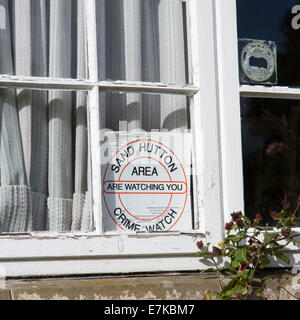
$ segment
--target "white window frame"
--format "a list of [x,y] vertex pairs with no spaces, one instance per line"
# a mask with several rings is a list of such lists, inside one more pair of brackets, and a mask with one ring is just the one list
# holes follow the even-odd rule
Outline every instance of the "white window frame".
[[[193,255],[197,251],[196,242],[201,239],[216,244],[224,238],[224,225],[232,211],[243,210],[243,189],[242,164],[239,93],[255,94],[259,91],[251,92],[252,88],[240,87],[238,77],[236,14],[236,0],[189,0],[187,8],[190,52],[192,85],[181,86],[172,84],[123,81],[98,81],[95,0],[85,0],[86,9],[88,40],[88,60],[89,78],[84,80],[0,75],[0,87],[10,87],[39,89],[88,90],[88,119],[90,126],[90,142],[92,153],[92,174],[93,208],[95,231],[88,233],[42,233],[36,232],[14,235],[0,235],[0,265],[4,266],[8,277],[76,275],[199,270],[208,268]],[[102,222],[101,192],[100,145],[100,136],[99,91],[116,91],[150,92],[191,95],[191,116],[193,137],[195,173],[193,179],[196,186],[194,193],[195,212],[197,229],[186,232],[128,233],[104,234]]]
[[[39,89],[88,90],[88,115],[90,127],[90,142],[92,153],[92,180],[94,221],[96,230],[92,233],[60,234],[34,232],[22,235],[13,235],[9,234],[0,236],[0,264],[6,268],[6,273],[8,277],[29,276],[47,276],[84,274],[115,273],[188,270],[195,270],[203,268],[194,254],[196,250],[196,241],[206,237],[216,241],[221,239],[223,222],[221,217],[220,188],[218,156],[218,144],[215,76],[213,71],[215,67],[213,55],[214,50],[213,21],[213,8],[210,0],[201,1],[191,0],[189,8],[190,18],[192,68],[193,85],[181,86],[162,83],[150,83],[119,81],[98,81],[95,0],[85,0],[86,8],[88,40],[88,60],[89,78],[86,80],[12,76],[4,75],[0,76],[0,86]],[[111,235],[103,234],[101,201],[100,200],[101,191],[100,151],[100,142],[99,130],[101,121],[99,111],[99,89],[103,91],[113,90],[193,95],[191,108],[194,112],[193,118],[196,144],[195,157],[199,159],[195,180],[198,186],[195,201],[200,204],[199,217],[201,229],[184,233],[174,232],[147,234],[124,233]],[[207,43],[207,51],[198,51],[200,42]],[[203,86],[202,94],[199,93],[199,86]],[[202,148],[208,148],[207,152],[203,152]],[[208,23],[209,33],[205,32]],[[210,212],[206,216],[202,212]]]

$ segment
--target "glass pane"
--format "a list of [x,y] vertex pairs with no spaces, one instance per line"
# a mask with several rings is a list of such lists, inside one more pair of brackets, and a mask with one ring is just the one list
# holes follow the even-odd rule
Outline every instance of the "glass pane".
[[174,230],[191,230],[193,226],[192,205],[191,161],[192,155],[192,138],[189,126],[189,100],[186,96],[170,95],[156,95],[107,92],[109,93],[101,93],[100,99],[102,104],[103,126],[101,142],[102,177],[103,189],[104,226],[106,231],[131,231],[152,232]]
[[89,149],[87,118],[87,92],[59,91],[55,90],[45,91],[22,89],[0,89],[0,232],[54,231],[59,232],[91,231],[93,227],[91,196]]
[[269,214],[273,210],[280,210],[284,207],[295,208],[297,198],[300,193],[300,102],[296,100],[264,99],[259,98],[241,98],[242,133],[243,149],[245,213],[253,219],[258,212],[263,215],[265,222],[271,221]]
[[277,61],[278,85],[287,86],[300,86],[300,72],[299,74],[300,64],[299,56],[300,50],[300,35],[299,31],[292,28],[292,19],[296,16],[292,13],[292,9],[295,5],[299,5],[299,1],[295,0],[274,1],[270,0],[253,0],[249,1],[241,0],[237,0],[237,11],[238,33],[238,38],[247,38],[260,40],[275,41],[277,46]]
[[163,82],[183,84],[188,83],[187,53],[185,1],[179,0],[100,0],[96,2],[97,6],[97,26],[99,69],[99,77],[102,81],[105,79],[156,82]]
[[106,128],[115,131],[130,131],[134,130],[157,131],[165,131],[189,129],[190,127],[190,116],[189,99],[191,98],[182,95],[160,94],[146,94],[136,93],[114,92],[100,92],[100,105],[102,120],[102,128]]
[[49,77],[77,78],[87,78],[86,61],[86,30],[83,6],[85,0],[0,0],[0,40],[1,44],[0,53],[0,74]]

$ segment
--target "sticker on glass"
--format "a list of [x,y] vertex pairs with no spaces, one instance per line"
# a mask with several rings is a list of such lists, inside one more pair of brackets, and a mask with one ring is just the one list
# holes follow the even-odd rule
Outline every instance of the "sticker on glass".
[[277,68],[276,57],[277,51],[275,42],[269,41],[259,40],[243,39],[239,39],[239,49],[240,71],[240,83],[245,84],[277,84]]

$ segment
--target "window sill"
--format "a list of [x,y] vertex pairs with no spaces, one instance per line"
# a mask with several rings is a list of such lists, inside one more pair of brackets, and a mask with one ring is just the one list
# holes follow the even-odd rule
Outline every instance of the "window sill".
[[[40,277],[53,276],[104,274],[123,274],[135,272],[167,272],[204,270],[210,267],[203,260],[199,261],[199,257],[194,257],[197,251],[196,240],[203,239],[203,235],[177,234],[167,234],[141,235],[97,236],[93,235],[82,237],[60,236],[44,237],[25,235],[20,237],[10,236],[0,238],[0,265],[4,270],[7,277],[21,277],[36,276]],[[288,254],[291,262],[290,267],[300,266],[300,248],[290,248]],[[269,267],[288,267],[284,263],[274,260]]]

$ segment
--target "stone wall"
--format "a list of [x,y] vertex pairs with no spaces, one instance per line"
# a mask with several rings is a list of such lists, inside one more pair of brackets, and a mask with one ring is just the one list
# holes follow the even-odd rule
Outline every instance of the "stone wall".
[[[143,299],[158,300],[202,300],[208,289],[213,293],[217,288],[216,274],[212,273],[167,273],[169,274],[122,276],[117,276],[105,277],[101,276],[89,277],[44,279],[8,279],[5,284],[5,289],[0,289],[0,300],[49,300],[109,300],[113,299],[132,300]],[[294,274],[289,270],[269,270],[264,272],[255,278],[256,283],[263,288],[265,297],[271,300],[296,300],[287,291],[300,298],[300,273]]]

